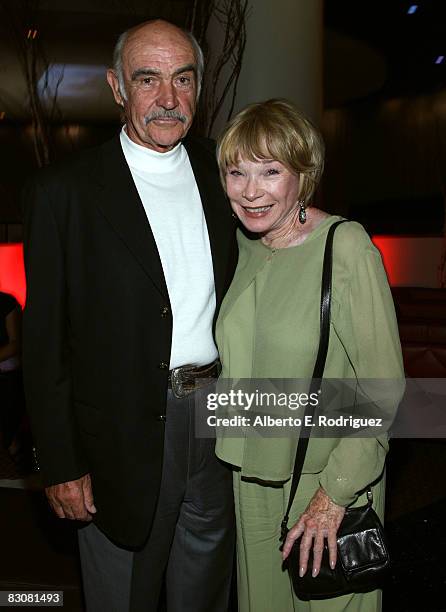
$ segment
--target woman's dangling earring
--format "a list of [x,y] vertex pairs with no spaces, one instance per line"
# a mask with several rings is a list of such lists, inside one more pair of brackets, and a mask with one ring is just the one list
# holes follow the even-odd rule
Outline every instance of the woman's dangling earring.
[[299,210],[298,215],[299,221],[302,225],[305,224],[305,223],[307,219],[306,209],[304,201],[300,201],[299,204]]

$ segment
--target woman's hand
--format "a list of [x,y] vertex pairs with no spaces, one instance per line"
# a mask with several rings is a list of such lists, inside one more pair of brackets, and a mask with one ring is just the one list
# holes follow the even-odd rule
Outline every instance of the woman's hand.
[[301,577],[306,573],[308,564],[309,552],[313,545],[313,561],[312,576],[316,578],[320,569],[325,537],[328,541],[330,567],[334,569],[336,564],[337,548],[336,534],[345,513],[345,508],[334,503],[320,486],[316,492],[299,520],[289,531],[283,549],[282,555],[283,561],[287,558],[295,542],[301,535],[299,573]]

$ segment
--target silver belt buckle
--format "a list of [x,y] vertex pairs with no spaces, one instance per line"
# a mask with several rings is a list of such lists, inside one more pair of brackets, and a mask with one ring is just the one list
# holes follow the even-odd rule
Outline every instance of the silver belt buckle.
[[173,394],[177,399],[181,399],[187,396],[192,391],[184,389],[181,374],[182,367],[178,367],[173,369],[172,369],[170,377],[171,382],[171,386]]

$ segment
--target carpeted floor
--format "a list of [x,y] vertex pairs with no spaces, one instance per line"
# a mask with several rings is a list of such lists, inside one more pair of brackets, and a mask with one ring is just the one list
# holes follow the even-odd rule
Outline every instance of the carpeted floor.
[[[446,441],[405,440],[393,441],[388,463],[387,486],[386,528],[393,555],[393,568],[391,576],[384,590],[383,612],[446,612],[446,556],[446,531],[443,526],[446,515]],[[65,595],[64,612],[84,612],[80,575],[77,553],[76,526],[68,521],[61,521],[52,516],[48,509],[37,475],[25,479],[6,453],[0,451],[0,518],[2,526],[0,566],[0,590],[14,589],[19,590],[44,589],[64,590]],[[236,612],[234,605],[231,612]]]
[[1,539],[2,545],[2,553],[0,559],[0,590],[62,590],[64,594],[64,612],[80,612],[84,610],[82,598],[80,574],[77,553],[77,540],[75,527],[72,523],[58,520],[50,514],[42,491],[33,491],[15,488],[11,489],[3,487],[0,490],[0,514],[3,526]]
[[443,552],[446,548],[446,532],[443,527],[446,515],[446,498],[391,522],[387,522],[386,529],[394,559],[392,575],[388,585],[384,590],[384,604],[383,608],[385,612],[446,612],[446,558]]
[[383,612],[446,612],[446,557],[443,553],[446,548],[446,532],[444,528],[446,513],[446,440],[393,440],[388,458],[386,510],[386,529],[393,557],[393,568],[391,577],[384,591]]

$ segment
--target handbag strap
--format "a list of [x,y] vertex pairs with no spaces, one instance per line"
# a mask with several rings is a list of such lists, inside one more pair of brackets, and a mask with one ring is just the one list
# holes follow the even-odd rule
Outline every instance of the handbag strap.
[[[344,219],[336,222],[331,225],[328,231],[325,246],[322,275],[320,310],[320,337],[318,351],[311,382],[309,394],[315,393],[319,391],[324,371],[328,349],[330,325],[331,296],[332,282],[332,263],[333,241],[335,230],[341,224],[348,220]],[[296,451],[295,461],[288,505],[281,526],[281,534],[280,541],[284,541],[287,535],[289,514],[293,503],[300,479],[311,432],[311,427],[305,425],[308,417],[313,415],[314,408],[309,401],[304,412],[303,424]]]

